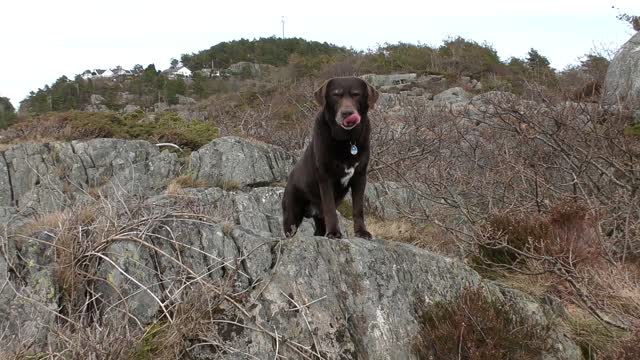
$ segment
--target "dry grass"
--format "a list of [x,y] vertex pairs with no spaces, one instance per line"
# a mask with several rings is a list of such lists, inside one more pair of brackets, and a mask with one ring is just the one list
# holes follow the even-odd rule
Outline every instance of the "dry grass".
[[142,335],[138,337],[134,353],[136,359],[149,359],[168,360],[189,357],[193,346],[202,347],[212,354],[219,355],[224,354],[226,350],[225,341],[230,339],[231,333],[241,334],[245,329],[232,323],[216,322],[220,320],[229,320],[223,296],[211,296],[212,290],[201,286],[196,286],[189,291],[181,302],[176,305],[172,322],[158,322],[148,325]]
[[[592,315],[576,307],[570,306],[566,308],[570,316],[569,316],[566,322],[573,339],[580,347],[584,358],[588,360],[607,359],[634,359],[632,358],[617,357],[625,344],[632,335],[619,329],[613,328],[606,325],[596,319]],[[634,345],[636,353],[639,349],[637,343]]]
[[439,227],[431,225],[421,225],[415,224],[406,219],[397,219],[387,220],[369,216],[366,221],[368,229],[375,237],[387,240],[402,242],[410,244],[414,246],[445,255],[450,256],[456,255],[457,247],[455,238]]
[[180,194],[182,189],[189,188],[203,188],[208,187],[208,183],[203,180],[195,180],[192,175],[182,175],[170,181],[168,185],[166,190],[167,194],[171,195],[175,195]]
[[240,183],[235,181],[229,180],[218,180],[214,185],[214,186],[224,190],[227,191],[236,191],[241,189],[242,187]]

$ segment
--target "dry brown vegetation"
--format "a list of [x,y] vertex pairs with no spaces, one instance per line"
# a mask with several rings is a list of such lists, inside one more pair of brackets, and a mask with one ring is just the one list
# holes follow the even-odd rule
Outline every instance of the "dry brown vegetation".
[[418,311],[420,315],[420,330],[414,342],[413,349],[420,359],[463,359],[467,360],[526,359],[540,358],[548,349],[545,341],[549,335],[549,325],[542,329],[537,325],[532,323],[521,315],[514,314],[507,301],[487,298],[481,289],[468,289],[453,303],[418,304]]
[[[447,230],[464,251],[463,256],[487,276],[512,284],[538,296],[554,295],[572,309],[588,313],[607,328],[631,331],[640,327],[640,314],[637,300],[640,289],[640,211],[640,137],[625,134],[628,121],[623,114],[612,112],[601,105],[581,102],[569,103],[541,88],[533,88],[529,100],[502,93],[487,93],[482,103],[439,109],[429,108],[419,104],[407,104],[405,116],[391,117],[380,115],[375,132],[376,152],[371,165],[374,177],[399,181],[413,188],[419,197],[431,202],[432,208],[405,213],[405,217],[415,224],[430,224]],[[601,356],[622,345],[610,332],[607,340],[589,346],[592,353]]]

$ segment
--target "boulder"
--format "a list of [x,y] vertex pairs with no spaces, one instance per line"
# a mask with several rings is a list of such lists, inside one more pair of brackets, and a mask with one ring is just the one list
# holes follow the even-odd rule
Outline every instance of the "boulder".
[[241,187],[246,186],[255,187],[285,181],[294,164],[293,157],[280,147],[254,141],[249,141],[236,137],[224,137],[215,140],[191,154],[190,171],[196,180],[201,180],[213,185],[228,187]]
[[158,102],[160,103],[156,103],[153,105],[154,109],[155,112],[159,112],[166,111],[170,109],[170,106],[167,104],[163,102]]
[[86,196],[86,192],[93,188],[103,190],[107,193],[148,194],[164,187],[169,179],[177,175],[180,164],[176,154],[165,151],[161,152],[157,147],[145,141],[137,140],[103,139],[94,139],[86,141],[73,141],[69,143],[24,144],[16,145],[2,152],[3,156],[0,160],[0,206],[15,206],[22,210],[29,209],[44,213],[58,211],[68,206],[78,197]]
[[399,85],[413,82],[417,79],[417,75],[414,73],[408,73],[406,74],[392,74],[386,75],[370,74],[362,75],[361,77],[375,87],[390,86]]
[[83,110],[87,112],[109,112],[110,110],[106,105],[100,104],[96,105],[90,104],[91,105],[86,105]]
[[141,109],[140,106],[131,104],[129,104],[125,106],[122,111],[126,114],[134,113],[135,112]]
[[640,31],[625,43],[612,60],[608,68],[605,79],[604,100],[608,105],[626,104],[632,108],[636,108],[640,106]]
[[472,95],[460,87],[455,87],[444,91],[438,94],[433,97],[434,102],[444,104],[458,104],[468,102],[472,97]]
[[98,105],[103,104],[106,100],[103,96],[96,94],[92,94],[90,97],[90,104],[93,105]]
[[135,101],[135,100],[139,97],[135,95],[128,92],[119,92],[117,95],[116,103],[120,105],[126,105],[131,103]]
[[231,64],[227,70],[227,72],[233,75],[241,75],[245,74],[250,76],[255,77],[262,75],[263,70],[268,70],[271,66],[264,64],[260,64],[243,61],[237,63]]
[[176,96],[178,100],[178,104],[183,105],[188,105],[195,104],[196,102],[194,99],[186,96],[180,95],[176,95]]

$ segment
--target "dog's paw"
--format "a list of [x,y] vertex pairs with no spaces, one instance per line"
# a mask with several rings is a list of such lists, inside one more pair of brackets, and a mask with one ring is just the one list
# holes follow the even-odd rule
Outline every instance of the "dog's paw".
[[330,239],[341,239],[342,237],[342,235],[340,231],[332,231],[327,233],[326,237]]
[[371,238],[372,240],[372,234],[366,230],[359,230],[355,232],[355,236],[358,237],[370,240]]

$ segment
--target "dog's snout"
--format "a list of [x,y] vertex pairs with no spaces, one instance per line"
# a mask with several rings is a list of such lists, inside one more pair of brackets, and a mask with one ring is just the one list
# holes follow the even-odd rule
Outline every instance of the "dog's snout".
[[345,110],[341,111],[341,116],[344,118],[346,118],[355,113],[355,111],[353,110]]

